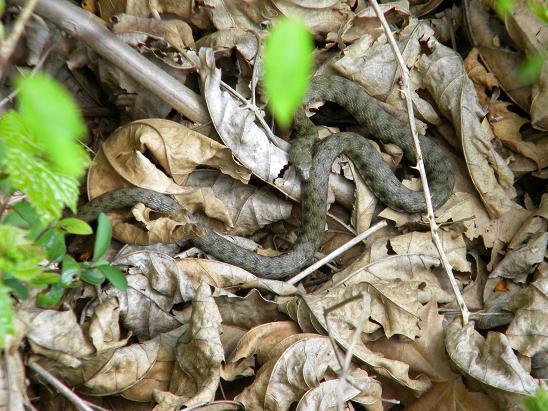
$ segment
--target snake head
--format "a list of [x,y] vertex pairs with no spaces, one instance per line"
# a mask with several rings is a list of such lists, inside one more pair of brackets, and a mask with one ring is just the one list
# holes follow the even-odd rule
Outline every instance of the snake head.
[[289,157],[290,161],[296,169],[300,177],[305,181],[309,179],[310,172],[312,165],[312,155],[310,151],[298,146],[294,144],[289,151]]

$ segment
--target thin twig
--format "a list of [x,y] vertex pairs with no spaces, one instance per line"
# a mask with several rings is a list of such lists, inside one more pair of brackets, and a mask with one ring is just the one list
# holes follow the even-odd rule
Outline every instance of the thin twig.
[[38,0],[28,0],[19,14],[12,30],[8,38],[0,45],[0,78],[2,78],[7,63],[13,53],[27,22],[30,18],[36,6]]
[[[36,13],[55,24],[64,31],[76,37],[91,48],[98,54],[132,78],[141,85],[156,95],[192,121],[204,123],[210,120],[203,98],[198,94],[191,90],[112,34],[108,29],[98,23],[95,16],[66,0],[39,0],[36,6]],[[8,0],[12,4],[21,5],[25,4],[25,0]]]
[[28,364],[28,366],[49,384],[53,387],[79,409],[85,411],[93,411],[93,408],[85,401],[79,397],[71,390],[65,385],[55,377],[37,363],[36,362]]
[[429,187],[426,175],[422,154],[418,137],[412,103],[410,82],[408,69],[404,61],[393,35],[383,14],[375,0],[369,0],[369,1],[381,23],[387,38],[395,56],[401,71],[403,87],[407,108],[409,123],[414,143],[417,161],[417,166],[419,171],[424,192],[427,209],[427,213],[430,225],[432,240],[438,251],[443,266],[451,284],[454,293],[462,316],[463,324],[468,324],[469,313],[457,284],[440,239],[438,233],[439,228],[435,220]]
[[316,270],[329,262],[355,245],[387,225],[387,221],[381,221],[367,230],[361,233],[326,256],[298,274],[293,277],[287,281],[290,284],[295,284],[303,279]]

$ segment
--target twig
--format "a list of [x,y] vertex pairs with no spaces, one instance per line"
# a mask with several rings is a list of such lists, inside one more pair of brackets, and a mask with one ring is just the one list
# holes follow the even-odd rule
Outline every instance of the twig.
[[293,285],[300,281],[319,268],[329,262],[355,245],[387,225],[387,221],[381,221],[367,230],[361,233],[326,256],[298,274],[293,277],[286,282]]
[[[53,49],[54,47],[53,45],[48,47],[32,70],[28,77],[31,78],[39,71],[45,62],[47,58]],[[2,110],[2,107],[9,102],[10,102],[19,94],[19,89],[15,89],[6,96],[5,98],[0,101],[0,110]]]
[[80,410],[89,411],[93,411],[93,408],[88,405],[88,403],[79,397],[71,390],[65,385],[46,370],[37,363],[35,362],[28,365],[28,366],[49,384],[52,386],[61,394],[66,398]]
[[38,0],[28,0],[19,14],[12,30],[9,36],[0,46],[0,78],[3,76],[4,70],[17,44],[27,22],[31,16]]
[[[36,6],[36,12],[62,29],[85,43],[105,59],[131,77],[137,82],[166,102],[192,121],[203,123],[209,121],[209,116],[204,102],[201,96],[188,88],[112,34],[109,30],[96,22],[96,16],[80,8],[66,0],[39,0]],[[23,5],[26,0],[8,0],[11,4]]]
[[421,150],[416,127],[415,118],[413,112],[409,74],[408,70],[393,35],[383,14],[375,0],[369,0],[369,1],[381,23],[387,38],[395,56],[401,71],[403,87],[407,108],[409,123],[414,143],[417,161],[417,166],[419,171],[424,192],[433,243],[434,243],[438,251],[443,266],[450,282],[462,316],[463,324],[468,324],[469,313],[459,289],[439,237],[438,232],[439,228],[435,220],[432,203]]

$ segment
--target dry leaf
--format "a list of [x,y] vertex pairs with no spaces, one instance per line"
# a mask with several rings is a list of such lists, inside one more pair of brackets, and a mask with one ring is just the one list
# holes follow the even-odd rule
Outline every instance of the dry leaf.
[[464,155],[470,175],[479,194],[490,215],[499,217],[512,208],[512,203],[504,190],[512,185],[512,173],[499,157],[491,145],[490,138],[481,125],[481,120],[484,116],[483,110],[479,107],[473,86],[466,74],[461,57],[454,51],[437,42],[434,37],[429,37],[428,46],[431,51],[428,55],[423,53],[417,63],[417,67],[423,76],[424,84],[446,117],[451,119],[461,142]]
[[[432,241],[432,237],[431,233],[412,232],[390,239],[389,241],[390,245],[397,254],[406,255],[411,255],[416,254],[427,255],[436,258],[439,254]],[[471,269],[470,264],[466,259],[466,245],[462,236],[454,236],[447,232],[441,231],[440,240],[449,262],[455,270],[468,273]]]
[[489,331],[486,339],[474,330],[473,321],[462,327],[460,318],[456,318],[446,329],[446,348],[451,359],[463,373],[472,377],[486,385],[505,391],[525,395],[533,395],[538,387],[538,383],[525,371],[514,353],[507,337],[503,334],[497,332]]
[[513,101],[526,111],[529,109],[531,98],[531,87],[523,84],[519,81],[520,69],[524,59],[524,54],[501,46],[500,38],[501,34],[504,30],[500,21],[496,16],[489,12],[489,5],[478,0],[468,0],[464,2],[464,17],[463,21],[471,38],[473,46],[477,47],[482,59],[489,71],[493,73],[497,79],[501,87],[510,97]]
[[140,344],[133,344],[116,350],[108,362],[95,374],[82,385],[77,388],[79,392],[96,395],[110,395],[120,393],[138,383],[149,371],[156,361],[159,346],[157,342],[153,341],[148,341]]
[[261,289],[281,295],[294,295],[299,293],[296,287],[281,281],[260,278],[238,267],[218,261],[199,259],[192,259],[188,258],[176,262],[178,266],[189,277],[195,286],[202,281],[216,287],[223,288],[237,287],[244,288],[256,288]]
[[513,311],[515,315],[505,334],[513,348],[522,354],[532,358],[535,354],[548,351],[548,278],[541,278],[515,294],[509,302],[505,309]]
[[383,411],[381,396],[382,389],[380,383],[371,377],[364,371],[360,369],[356,369],[347,377],[352,381],[353,385],[349,384],[346,379],[338,378],[323,382],[305,393],[297,404],[296,411],[314,411],[319,410],[324,411],[335,409],[338,403],[343,403],[350,401],[362,404],[367,411]]
[[173,373],[170,386],[170,392],[184,398],[187,406],[213,401],[219,383],[221,362],[225,360],[220,338],[220,331],[221,317],[212,297],[209,287],[206,283],[202,283],[197,290],[196,297],[192,304],[192,315],[190,321],[190,326],[177,342],[176,349],[176,366]]

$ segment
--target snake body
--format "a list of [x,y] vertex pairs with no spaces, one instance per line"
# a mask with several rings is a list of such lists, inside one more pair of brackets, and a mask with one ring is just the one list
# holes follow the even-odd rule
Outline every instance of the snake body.
[[[289,252],[274,257],[262,256],[233,243],[205,227],[200,227],[203,232],[203,237],[192,239],[193,243],[207,253],[225,262],[239,266],[263,278],[275,279],[284,277],[295,272],[309,262],[320,245],[325,227],[328,181],[332,163],[341,153],[350,157],[364,180],[376,196],[390,208],[407,213],[418,213],[426,210],[423,192],[410,190],[403,186],[376,150],[360,135],[348,132],[337,133],[317,142],[315,127],[300,108],[295,117],[294,130],[296,136],[289,157],[304,177],[301,202],[303,218],[300,235]],[[403,123],[383,110],[375,98],[370,96],[358,85],[341,77],[333,76],[318,76],[313,78],[306,102],[325,100],[336,103],[345,108],[356,120],[384,143],[391,143],[399,145],[408,161],[415,162],[414,148],[407,124]],[[104,194],[92,200],[80,210],[78,217],[88,221],[96,218],[99,213],[130,206],[140,202],[157,211],[168,212],[177,210],[182,207],[169,196],[150,190],[138,188],[125,188]],[[452,192],[454,179],[449,158],[442,148],[424,136],[419,136],[434,209],[443,204]]]

